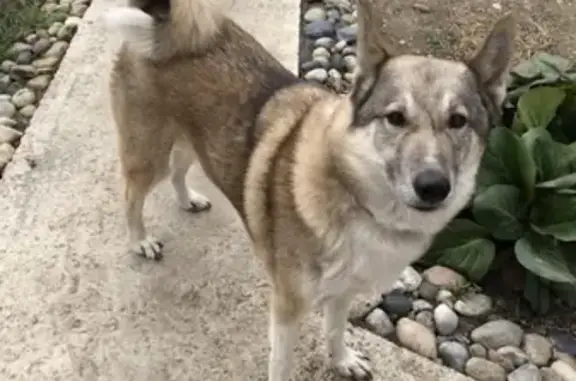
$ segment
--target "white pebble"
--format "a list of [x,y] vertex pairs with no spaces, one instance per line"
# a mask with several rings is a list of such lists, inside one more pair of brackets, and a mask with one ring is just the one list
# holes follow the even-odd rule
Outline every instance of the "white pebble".
[[438,293],[436,297],[436,300],[440,303],[444,303],[451,307],[453,307],[455,298],[452,292],[448,290],[444,289],[441,289]]
[[488,313],[492,308],[492,299],[484,294],[467,294],[462,297],[461,300],[456,301],[454,307],[456,311],[460,314],[464,316],[471,317],[475,317],[484,315]]
[[422,282],[422,277],[413,267],[409,266],[405,268],[400,277],[400,281],[404,284],[406,291],[411,292],[417,290]]
[[427,301],[423,299],[418,299],[413,301],[413,304],[412,308],[415,313],[417,313],[424,310],[433,310],[433,305]]
[[14,105],[18,108],[21,108],[32,104],[36,101],[36,97],[34,93],[34,92],[29,89],[24,88],[19,90],[12,96],[11,100]]
[[3,125],[2,122],[3,118],[0,118],[0,144],[7,143],[8,143],[12,144],[13,143],[23,135],[20,131],[14,129],[7,125]]
[[318,47],[314,49],[312,53],[312,57],[319,57],[317,56],[324,57],[330,57],[330,53],[327,48],[323,47]]
[[76,27],[80,25],[81,21],[82,21],[80,17],[73,16],[69,16],[65,21],[64,25]]
[[14,154],[15,150],[13,146],[7,143],[2,143],[4,144],[0,144],[0,170],[4,168],[6,165],[12,158]]
[[551,366],[551,370],[552,369],[565,381],[572,381],[576,380],[576,370],[566,363],[560,360],[556,360]]
[[436,326],[436,328],[441,335],[447,336],[452,334],[457,329],[459,321],[458,317],[454,311],[446,304],[440,304],[435,308],[434,313],[434,319]]
[[13,104],[8,101],[4,101],[0,98],[0,117],[11,118],[13,117],[16,112],[16,108]]
[[328,74],[326,70],[322,68],[318,68],[311,70],[304,75],[304,79],[312,81],[323,82],[328,78]]
[[304,20],[307,22],[311,22],[323,20],[326,18],[326,13],[322,8],[318,7],[313,7],[308,10],[304,15]]
[[334,45],[334,41],[332,38],[328,37],[322,37],[315,40],[314,45],[316,47],[323,47],[329,49]]
[[339,40],[334,47],[334,50],[337,52],[339,52],[343,50],[347,45],[347,41],[343,40]]

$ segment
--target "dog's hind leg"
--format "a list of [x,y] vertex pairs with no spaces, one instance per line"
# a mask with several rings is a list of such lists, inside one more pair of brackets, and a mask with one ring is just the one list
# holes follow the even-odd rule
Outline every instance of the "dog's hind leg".
[[211,209],[211,203],[208,198],[192,189],[187,187],[185,177],[190,167],[196,159],[192,146],[185,146],[178,141],[173,147],[171,152],[170,163],[171,172],[170,179],[176,193],[177,198],[180,205],[183,209],[193,212],[199,212]]
[[271,299],[269,328],[270,352],[268,374],[268,381],[289,381],[294,359],[294,350],[298,339],[300,319],[303,312],[303,306],[298,297],[284,293],[275,290]]
[[332,366],[335,371],[342,376],[356,380],[372,380],[372,372],[367,357],[349,347],[345,343],[344,336],[346,328],[350,299],[347,295],[328,298],[323,306],[324,320],[324,329]]
[[173,129],[157,127],[165,125],[162,120],[156,120],[151,116],[143,115],[128,108],[123,110],[117,107],[115,117],[119,132],[119,147],[120,161],[125,184],[125,215],[129,238],[130,249],[137,254],[149,259],[161,260],[163,246],[160,241],[147,232],[143,219],[143,208],[148,195],[155,185],[168,175],[170,153],[175,141]]

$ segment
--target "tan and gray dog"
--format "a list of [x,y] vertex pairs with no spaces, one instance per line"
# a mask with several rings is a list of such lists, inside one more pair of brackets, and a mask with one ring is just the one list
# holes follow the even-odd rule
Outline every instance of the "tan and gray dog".
[[141,213],[146,196],[157,182],[169,175],[181,207],[197,212],[210,208],[210,201],[184,184],[188,167],[197,160],[209,178],[233,204],[250,234],[256,255],[265,263],[272,287],[270,303],[270,336],[269,381],[287,381],[290,376],[299,322],[309,308],[322,307],[331,364],[339,374],[359,380],[373,377],[367,358],[344,345],[344,334],[351,297],[375,285],[385,290],[395,282],[402,270],[426,251],[434,236],[469,202],[491,123],[498,117],[505,93],[505,80],[512,54],[514,27],[509,14],[498,21],[475,56],[465,63],[411,55],[392,55],[383,43],[380,20],[373,16],[369,0],[359,0],[359,73],[352,93],[342,97],[296,78],[249,34],[205,0],[133,0],[129,7],[115,9],[106,16],[107,24],[125,38],[112,74],[111,89],[114,116],[119,134],[119,152],[126,184],[126,216],[132,247],[146,258],[161,259],[163,245],[145,230]]

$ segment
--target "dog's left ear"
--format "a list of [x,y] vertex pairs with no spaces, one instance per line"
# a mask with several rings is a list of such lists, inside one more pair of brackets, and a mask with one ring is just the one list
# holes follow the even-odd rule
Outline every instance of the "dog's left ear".
[[370,93],[370,90],[376,81],[381,68],[392,55],[389,50],[385,45],[381,20],[376,16],[377,11],[371,3],[375,0],[357,0],[358,8],[358,29],[357,48],[358,70],[354,88],[351,97],[353,104],[357,106],[362,104]]
[[506,94],[506,81],[514,49],[515,29],[515,21],[511,13],[507,13],[498,20],[476,54],[468,63],[468,65],[476,75],[480,84],[497,107],[501,107]]

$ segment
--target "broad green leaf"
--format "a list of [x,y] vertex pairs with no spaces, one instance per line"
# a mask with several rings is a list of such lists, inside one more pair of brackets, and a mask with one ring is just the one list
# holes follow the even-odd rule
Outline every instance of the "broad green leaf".
[[541,188],[555,188],[559,189],[570,188],[576,186],[576,173],[572,173],[567,175],[556,178],[555,179],[543,182],[537,184],[536,187]]
[[430,249],[426,255],[427,259],[434,259],[434,263],[440,263],[466,273],[473,279],[478,280],[482,278],[489,269],[495,254],[495,247],[493,242],[486,238],[490,235],[489,231],[480,225],[468,219],[456,218],[449,223],[448,226],[437,235]]
[[525,132],[520,136],[524,144],[527,148],[530,153],[532,153],[534,148],[535,141],[539,139],[543,139],[552,140],[550,132],[545,129],[533,129]]
[[555,85],[576,80],[576,73],[570,72],[573,68],[572,62],[566,58],[545,53],[538,53],[530,59],[522,62],[512,69],[507,80],[507,91],[506,101],[515,104],[518,98],[530,89],[542,85]]
[[533,204],[530,217],[532,229],[543,235],[550,235],[561,241],[576,241],[576,195],[567,194],[549,193],[551,194],[542,195]]
[[501,240],[516,240],[523,235],[524,228],[521,219],[525,212],[525,204],[522,200],[522,196],[520,191],[517,187],[510,185],[498,184],[490,187],[477,195],[474,199],[472,210],[475,220],[490,230],[494,238]]
[[487,146],[484,154],[477,178],[480,188],[486,187],[497,184],[505,184],[514,185],[524,190],[529,197],[533,192],[534,186],[536,179],[536,166],[526,146],[518,136],[508,128],[502,127],[495,127],[490,133]]
[[561,160],[558,150],[556,149],[557,143],[550,138],[537,138],[534,142],[533,149],[531,153],[537,169],[537,177],[541,180],[545,181],[556,178],[565,174],[561,169],[559,161]]
[[566,97],[566,93],[562,88],[549,86],[543,86],[531,89],[525,93],[518,99],[517,110],[515,117],[521,124],[525,129],[542,128],[547,128],[550,123],[556,115],[556,110],[562,103]]
[[576,189],[556,189],[555,192],[556,194],[565,195],[576,195]]
[[530,80],[535,79],[541,75],[541,71],[539,66],[535,64],[532,60],[526,60],[513,67],[510,73],[513,77],[514,76],[520,77],[526,80]]
[[572,67],[571,61],[563,57],[553,55],[546,53],[538,53],[528,60],[526,60],[513,67],[510,73],[511,77],[524,83],[533,81],[543,77],[550,80],[555,80],[559,77],[558,73],[564,73]]
[[528,83],[520,85],[508,91],[505,98],[505,101],[510,102],[516,104],[519,98],[524,94],[534,88],[545,85],[556,85],[559,83],[558,78],[539,78]]
[[527,128],[521,120],[519,116],[519,112],[517,110],[512,120],[512,123],[510,127],[511,130],[520,135],[527,131]]
[[522,139],[535,164],[536,170],[536,176],[539,181],[546,181],[551,180],[569,173],[572,160],[572,149],[568,146],[553,140],[549,132],[543,129],[534,129],[528,131],[522,135]]
[[[564,283],[553,283],[551,287],[555,294],[565,302],[572,308],[576,308],[576,284]],[[576,243],[560,243],[559,245],[561,250],[568,265],[568,268],[573,275],[576,276]]]
[[470,278],[475,281],[481,280],[489,270],[495,255],[495,244],[490,240],[483,238],[477,238],[469,241],[459,246],[444,250],[438,261],[438,263],[464,273]]
[[540,52],[534,56],[535,61],[539,67],[540,73],[546,77],[551,77],[555,74],[564,74],[573,67],[573,63],[568,59],[561,56],[556,55],[552,55],[544,52]]
[[468,219],[459,218],[455,218],[439,233],[437,234],[429,251],[436,251],[436,252],[455,247],[465,244],[471,240],[478,238],[488,237],[490,233],[486,228]]
[[514,249],[518,262],[529,271],[540,277],[556,282],[561,282],[572,283],[576,282],[576,276],[569,271],[567,267],[567,263],[557,243],[553,238],[543,236],[530,232],[516,242]]
[[528,272],[526,276],[524,290],[523,295],[525,299],[529,302],[532,309],[534,311],[541,314],[545,314],[549,310],[550,306],[550,291],[548,287],[542,283],[538,277],[532,273]]

